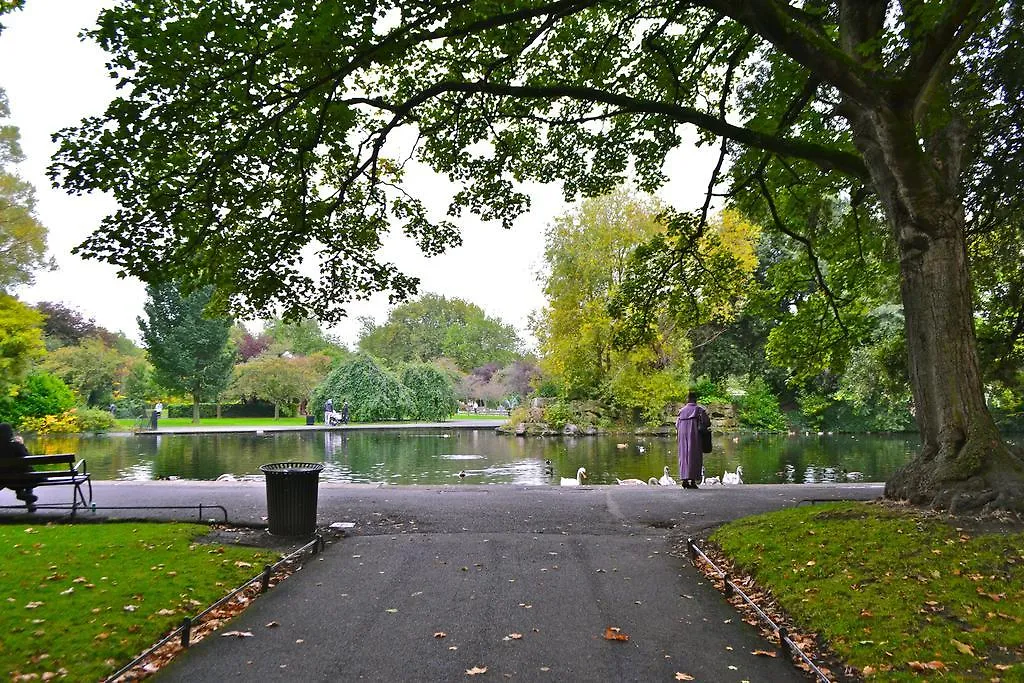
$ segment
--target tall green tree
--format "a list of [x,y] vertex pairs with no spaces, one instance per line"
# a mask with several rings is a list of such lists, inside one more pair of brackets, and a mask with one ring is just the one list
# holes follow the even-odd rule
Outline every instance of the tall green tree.
[[210,318],[205,315],[205,310],[210,302],[212,288],[208,287],[184,296],[178,285],[172,282],[147,285],[147,300],[143,307],[147,317],[137,319],[148,355],[154,367],[154,375],[157,383],[169,390],[191,396],[193,404],[193,423],[199,423],[199,403],[205,400],[212,400],[224,390],[230,380],[235,354],[228,342],[232,321],[227,318]]
[[[12,165],[25,159],[20,147],[18,128],[11,124],[0,125],[0,292],[8,292],[15,286],[32,283],[34,270],[52,267],[52,261],[45,256],[47,231],[35,216],[35,191],[32,185],[23,180],[14,172]],[[9,118],[10,112],[6,93],[0,88],[0,120]]]
[[40,314],[11,296],[0,292],[0,395],[7,395],[14,391],[30,371],[34,362],[46,354],[41,329],[43,320]]
[[311,396],[311,411],[322,415],[326,399],[331,399],[337,412],[347,400],[350,406],[350,418],[354,421],[365,422],[387,420],[398,420],[407,418],[413,410],[411,391],[393,374],[380,366],[367,354],[357,354],[331,371],[314,390]]
[[488,316],[479,306],[457,298],[448,298],[434,294],[426,294],[416,300],[394,307],[384,325],[365,324],[358,343],[360,350],[395,365],[405,362],[426,362],[443,357],[452,359],[462,371],[492,363],[504,366],[518,357],[521,342],[513,326]]
[[[113,73],[129,85],[104,113],[64,132],[51,173],[69,191],[109,190],[121,206],[78,251],[106,259],[141,277],[184,276],[215,286],[217,305],[262,312],[276,302],[296,316],[319,310],[327,317],[341,316],[348,298],[386,289],[407,297],[418,284],[375,256],[383,232],[396,226],[431,254],[460,242],[451,220],[433,221],[415,187],[403,187],[404,164],[384,156],[396,131],[415,126],[413,153],[460,186],[446,214],[456,218],[466,209],[508,225],[530,205],[515,180],[559,181],[568,197],[603,195],[631,173],[645,191],[665,183],[665,157],[680,144],[682,126],[694,125],[731,160],[731,197],[755,196],[771,210],[794,182],[821,195],[857,198],[858,211],[885,219],[864,229],[890,232],[896,250],[916,419],[922,438],[921,454],[888,482],[887,496],[944,507],[1024,509],[1024,461],[1004,444],[986,406],[974,327],[967,235],[980,228],[1006,241],[1007,219],[1019,212],[1018,173],[1024,118],[1021,44],[1024,6],[1019,0],[816,0],[800,3],[781,0],[521,0],[503,3],[209,3],[198,0],[152,0],[104,10],[92,36],[110,52]],[[300,271],[299,254],[310,242],[319,246],[323,276],[317,281]],[[780,219],[771,228],[804,236]]]
[[122,384],[129,373],[132,365],[140,359],[140,355],[126,355],[109,346],[97,337],[90,337],[78,345],[62,347],[48,354],[41,364],[43,368],[61,378],[78,396],[85,405],[106,408],[112,400],[115,392],[121,389]]

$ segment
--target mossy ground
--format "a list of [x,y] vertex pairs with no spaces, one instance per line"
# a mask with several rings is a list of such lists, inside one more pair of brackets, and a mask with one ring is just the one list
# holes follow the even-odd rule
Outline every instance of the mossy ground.
[[875,504],[841,503],[800,507],[740,520],[723,526],[710,537],[738,567],[752,576],[760,588],[771,592],[780,605],[803,630],[815,633],[845,662],[861,670],[865,677],[888,681],[917,680],[924,674],[958,680],[1024,680],[1024,532],[982,532],[957,522],[904,507]]

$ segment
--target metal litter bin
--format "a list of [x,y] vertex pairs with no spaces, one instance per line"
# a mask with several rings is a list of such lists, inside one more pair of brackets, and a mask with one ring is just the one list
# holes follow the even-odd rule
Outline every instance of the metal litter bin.
[[265,474],[268,517],[268,529],[271,534],[283,536],[308,536],[314,534],[316,527],[318,488],[318,477],[324,466],[320,463],[285,462],[262,465],[260,469]]
[[307,426],[311,426],[315,424],[315,416],[313,415],[307,415],[305,419],[305,423]]

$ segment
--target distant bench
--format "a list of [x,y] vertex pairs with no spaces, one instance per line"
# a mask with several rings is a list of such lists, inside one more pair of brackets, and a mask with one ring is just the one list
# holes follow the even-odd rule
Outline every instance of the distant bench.
[[[24,462],[32,467],[34,471],[21,473],[4,475],[5,485],[11,489],[66,485],[73,486],[71,514],[73,518],[78,507],[88,508],[92,502],[91,476],[87,471],[85,459],[75,462],[75,454],[68,453],[49,455],[34,455],[23,458]],[[83,484],[87,485],[88,501],[83,490]],[[36,505],[36,507],[52,507],[49,505]],[[63,465],[59,468],[54,468],[55,465]]]

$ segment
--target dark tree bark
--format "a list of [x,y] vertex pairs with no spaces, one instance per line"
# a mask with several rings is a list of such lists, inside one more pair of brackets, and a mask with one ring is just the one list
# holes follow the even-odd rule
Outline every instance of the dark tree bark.
[[885,496],[961,513],[996,509],[1024,511],[1024,461],[1004,444],[987,407],[978,358],[966,243],[965,212],[958,186],[962,140],[955,119],[933,137],[923,155],[910,112],[868,110],[851,105],[855,142],[863,157],[898,244],[910,376],[916,418],[922,440],[921,452],[886,483]]

